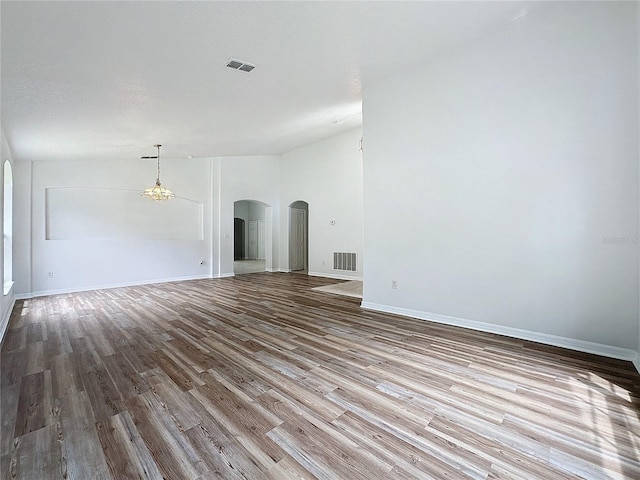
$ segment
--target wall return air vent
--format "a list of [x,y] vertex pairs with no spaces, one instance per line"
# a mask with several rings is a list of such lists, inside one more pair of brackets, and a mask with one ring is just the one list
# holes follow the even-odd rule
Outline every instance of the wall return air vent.
[[356,253],[334,252],[333,255],[333,270],[350,271],[357,271]]
[[242,71],[247,72],[251,72],[257,66],[241,60],[230,58],[226,64],[226,66],[233,69]]

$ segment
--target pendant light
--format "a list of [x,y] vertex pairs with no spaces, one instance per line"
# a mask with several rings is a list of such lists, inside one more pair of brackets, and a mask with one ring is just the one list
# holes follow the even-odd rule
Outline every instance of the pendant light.
[[162,186],[160,180],[160,149],[161,145],[157,144],[158,145],[154,145],[158,150],[157,156],[144,156],[140,159],[157,159],[157,177],[156,181],[155,186],[145,189],[141,194],[141,196],[148,198],[152,200],[168,200],[174,198],[175,194],[168,189]]

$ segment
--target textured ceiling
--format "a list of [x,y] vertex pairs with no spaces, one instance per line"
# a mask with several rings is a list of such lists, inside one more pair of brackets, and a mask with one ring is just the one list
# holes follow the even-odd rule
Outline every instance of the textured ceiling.
[[[124,159],[154,154],[154,143],[163,143],[163,157],[178,158],[282,153],[362,124],[361,89],[387,76],[403,74],[428,60],[524,17],[530,4],[515,2],[54,2],[1,2],[1,123],[17,160]],[[224,66],[231,56],[258,65],[252,73],[239,72]]]

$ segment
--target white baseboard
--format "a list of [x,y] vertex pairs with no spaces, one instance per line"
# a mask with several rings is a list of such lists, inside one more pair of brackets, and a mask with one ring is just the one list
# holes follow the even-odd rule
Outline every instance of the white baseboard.
[[210,278],[226,278],[233,277],[236,275],[233,273],[221,273],[219,274],[215,274]]
[[342,274],[325,273],[308,271],[308,276],[331,278],[341,280],[357,280],[362,281],[362,277],[355,276]]
[[2,316],[0,320],[0,350],[2,346],[8,329],[9,323],[13,309],[15,305],[16,299],[15,295],[13,295],[9,306],[6,310]]
[[639,374],[640,372],[640,353],[639,351],[636,355],[636,357],[633,361],[633,363]]
[[16,295],[16,299],[27,299],[37,297],[52,295],[98,290],[143,285],[155,284],[182,281],[213,278],[207,274],[202,275],[198,275],[151,280],[146,280],[122,283],[97,285],[84,287],[73,287],[65,289],[57,289],[33,292],[30,294],[20,294]]
[[519,339],[526,340],[588,353],[614,358],[633,361],[636,367],[640,371],[637,351],[633,350],[602,344],[519,329],[443,315],[367,302],[362,302],[361,307],[365,309],[411,317],[432,322],[468,328],[474,330],[497,334]]

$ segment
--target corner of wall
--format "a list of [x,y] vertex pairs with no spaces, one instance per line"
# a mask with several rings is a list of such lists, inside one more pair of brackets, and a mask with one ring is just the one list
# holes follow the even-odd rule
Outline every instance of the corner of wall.
[[4,300],[3,303],[3,307],[2,316],[0,319],[0,351],[3,344],[6,334],[8,330],[9,324],[16,300],[16,299],[12,289],[7,296],[5,296],[3,300],[6,299],[6,304]]

